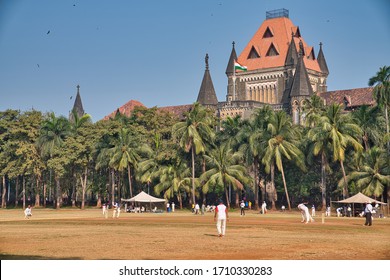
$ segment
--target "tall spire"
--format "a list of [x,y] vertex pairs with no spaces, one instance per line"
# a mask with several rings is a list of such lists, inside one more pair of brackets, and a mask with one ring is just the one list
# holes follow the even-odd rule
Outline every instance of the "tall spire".
[[235,49],[235,43],[233,40],[232,45],[232,49],[231,53],[226,70],[225,74],[228,76],[232,74],[233,74],[234,68],[234,63],[237,59],[237,55]]
[[206,66],[205,71],[200,89],[198,95],[197,102],[205,106],[215,106],[218,104],[218,100],[216,95],[211,77],[209,69],[209,61],[208,63],[209,57],[207,53],[205,57],[205,62]]
[[320,49],[317,58],[317,60],[319,64],[321,71],[322,72],[327,75],[329,74],[329,71],[327,65],[322,49],[322,42],[320,42]]
[[[290,97],[292,97],[303,96],[308,97],[314,94],[313,91],[309,78],[308,73],[303,60],[304,55],[300,55],[298,58],[298,62],[296,68],[290,92]],[[301,54],[303,50],[301,48],[300,52]]]
[[80,95],[80,87],[81,86],[77,85],[77,93],[74,104],[72,111],[71,110],[69,118],[72,122],[73,118],[73,116],[72,112],[75,111],[78,116],[78,117],[82,117],[85,113],[83,107]]
[[297,63],[298,59],[298,54],[295,43],[294,38],[294,34],[292,31],[292,36],[287,53],[285,63],[286,67],[288,65],[294,65]]

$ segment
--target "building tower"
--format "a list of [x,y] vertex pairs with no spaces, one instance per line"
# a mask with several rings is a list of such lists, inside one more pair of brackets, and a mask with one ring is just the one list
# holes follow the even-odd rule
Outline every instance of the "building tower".
[[[302,100],[315,93],[320,93],[327,90],[326,81],[329,73],[321,44],[317,60],[315,55],[314,48],[306,44],[301,34],[299,27],[294,25],[289,18],[289,11],[285,9],[266,12],[266,18],[239,56],[235,55],[234,43],[226,72],[228,80],[226,102],[219,102],[218,107],[222,118],[240,113],[244,117],[249,116],[254,108],[262,107],[266,104],[271,106],[275,110],[285,110],[289,113],[293,113],[293,105],[299,100],[302,107]],[[234,73],[234,62],[235,58],[238,63],[247,67],[247,71],[241,71]],[[233,82],[234,78],[236,82],[233,88]],[[299,75],[295,74],[299,69]],[[310,85],[311,89],[306,86]]]
[[205,70],[203,78],[200,89],[198,95],[197,102],[206,107],[216,109],[218,104],[218,100],[215,91],[213,83],[211,77],[209,69],[209,61],[208,63],[209,58],[208,54],[206,54],[205,59]]
[[77,93],[74,104],[72,111],[69,114],[69,119],[72,123],[74,120],[73,112],[75,112],[79,118],[83,116],[85,114],[82,103],[79,90],[80,90],[80,86],[78,84],[77,87]]

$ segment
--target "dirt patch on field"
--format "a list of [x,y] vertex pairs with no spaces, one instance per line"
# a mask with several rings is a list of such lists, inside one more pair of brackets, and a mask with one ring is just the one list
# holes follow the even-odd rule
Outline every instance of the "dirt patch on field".
[[253,211],[248,211],[246,216],[242,217],[236,212],[230,213],[226,236],[222,238],[218,238],[212,212],[205,215],[194,215],[187,211],[157,214],[150,213],[136,214],[122,213],[120,219],[104,218],[99,209],[77,210],[34,209],[32,218],[25,221],[22,210],[1,209],[0,214],[0,259],[76,259],[99,260],[105,259],[114,260],[124,259],[133,260],[186,260],[190,259],[199,260],[241,259],[246,260],[264,259],[269,260],[333,260],[390,259],[390,219],[375,219],[372,227],[364,227],[364,218],[327,218],[323,224],[318,216],[314,223],[301,224],[299,212],[283,213],[272,213],[261,215]]

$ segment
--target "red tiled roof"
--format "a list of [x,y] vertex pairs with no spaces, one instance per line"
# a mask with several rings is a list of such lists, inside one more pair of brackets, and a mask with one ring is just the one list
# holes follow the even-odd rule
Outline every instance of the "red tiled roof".
[[[326,100],[326,105],[330,105],[331,103],[344,104],[348,103],[346,107],[353,107],[365,105],[374,105],[375,101],[372,94],[373,89],[371,86],[366,88],[360,88],[344,90],[330,91],[318,94],[319,96]],[[346,100],[346,103],[343,101]]]
[[193,105],[191,104],[189,105],[181,105],[173,106],[159,107],[158,110],[169,112],[175,115],[180,119],[183,119],[185,113],[190,111],[192,109]]
[[[248,70],[252,70],[269,68],[280,67],[284,66],[288,50],[289,44],[292,38],[292,32],[296,33],[299,29],[295,26],[289,18],[283,17],[276,18],[265,20],[247,45],[237,59],[239,63],[248,67]],[[303,44],[305,54],[304,61],[306,68],[320,72],[320,67],[317,60],[308,59],[310,52],[313,48],[306,44],[302,37],[294,37],[296,48],[299,52],[299,41],[301,40]],[[276,56],[266,56],[268,50],[272,43],[280,54]],[[248,59],[249,54],[253,45],[261,58],[256,58]],[[268,27],[273,32],[273,37],[263,37]]]
[[104,117],[104,118],[102,119],[107,120],[114,117],[118,110],[119,110],[120,113],[128,117],[130,117],[131,113],[134,109],[136,107],[147,107],[140,102],[135,100],[131,100],[110,114]]

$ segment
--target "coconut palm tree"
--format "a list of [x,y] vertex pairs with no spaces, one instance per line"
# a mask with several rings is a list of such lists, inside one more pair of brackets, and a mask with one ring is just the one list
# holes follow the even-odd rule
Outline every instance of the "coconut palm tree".
[[330,145],[330,149],[332,153],[333,161],[339,161],[343,175],[344,182],[343,193],[343,198],[348,197],[348,187],[344,165],[346,148],[350,146],[357,152],[361,152],[363,148],[359,140],[362,134],[362,131],[360,127],[352,121],[351,117],[347,114],[343,114],[341,105],[335,104],[330,105],[324,114],[321,118],[320,123],[321,128],[320,129],[323,134],[320,138],[327,139]]
[[122,170],[127,169],[129,185],[130,197],[133,197],[133,192],[131,176],[131,168],[137,168],[138,163],[140,160],[142,154],[151,154],[152,152],[149,146],[145,143],[141,144],[138,138],[128,129],[123,128],[119,132],[118,137],[114,139],[114,147],[110,149],[111,158],[110,159],[109,166],[119,171],[124,171]]
[[228,208],[230,208],[230,204],[228,192],[228,187],[231,186],[237,190],[241,190],[244,188],[244,184],[248,184],[251,182],[250,178],[246,174],[246,169],[243,165],[239,164],[242,159],[242,153],[238,152],[234,153],[232,149],[226,145],[221,145],[212,150],[209,155],[205,155],[206,163],[209,168],[206,172],[201,175],[200,180],[205,182],[202,189],[204,193],[208,193],[210,187],[219,187],[226,192],[225,193]]
[[[384,109],[386,124],[386,132],[389,133],[389,118],[388,111],[390,107],[390,66],[382,66],[376,74],[376,75],[370,78],[368,84],[370,86],[374,86],[373,96],[377,103],[379,107]],[[388,153],[390,153],[390,143],[387,142]]]
[[359,171],[354,171],[348,176],[348,180],[355,181],[357,186],[362,192],[368,196],[374,196],[378,197],[383,194],[386,187],[390,185],[390,177],[387,156],[384,150],[378,147],[374,147],[369,150],[363,154],[363,163]]
[[305,104],[303,108],[303,112],[305,116],[305,122],[306,126],[311,127],[315,126],[318,122],[322,113],[324,112],[325,108],[324,102],[322,98],[315,94],[305,101]]
[[185,120],[181,122],[175,124],[172,129],[172,133],[173,137],[177,140],[181,148],[183,148],[186,153],[191,152],[192,165],[192,202],[195,203],[195,155],[200,153],[204,153],[206,148],[206,142],[212,143],[214,140],[215,134],[212,128],[212,122],[213,120],[209,111],[198,103],[194,103],[193,107],[189,113],[187,113]]
[[[294,161],[304,172],[306,169],[304,161],[304,156],[296,144],[300,137],[300,131],[298,126],[294,126],[290,117],[283,111],[278,111],[271,115],[265,136],[267,140],[267,145],[264,156],[262,160],[263,164],[265,164],[267,173],[274,173],[273,169],[275,165],[281,173],[285,192],[289,210],[291,210],[290,201],[283,166],[283,158]],[[271,174],[271,181],[274,175]]]
[[371,107],[367,105],[363,105],[356,110],[351,113],[353,121],[361,128],[363,133],[362,140],[364,145],[365,151],[368,151],[370,147],[370,144],[374,144],[379,142],[381,137],[380,129],[380,125],[383,120],[379,115],[378,107]]
[[[175,163],[170,165],[162,166],[152,174],[153,178],[158,178],[159,182],[155,185],[154,190],[156,195],[160,195],[163,191],[164,198],[168,200],[176,196],[178,200],[181,210],[183,206],[182,201],[182,192],[190,193],[191,187],[191,170],[184,162],[178,161]],[[198,184],[197,179],[194,183]]]
[[49,164],[54,171],[55,175],[56,187],[56,208],[60,208],[62,193],[61,194],[60,178],[63,171],[63,167],[61,165],[61,161],[58,155],[59,150],[64,143],[65,139],[70,133],[70,127],[69,122],[64,116],[56,117],[54,113],[50,113],[44,120],[40,130],[40,135],[37,142],[42,154],[42,156],[49,159]]

